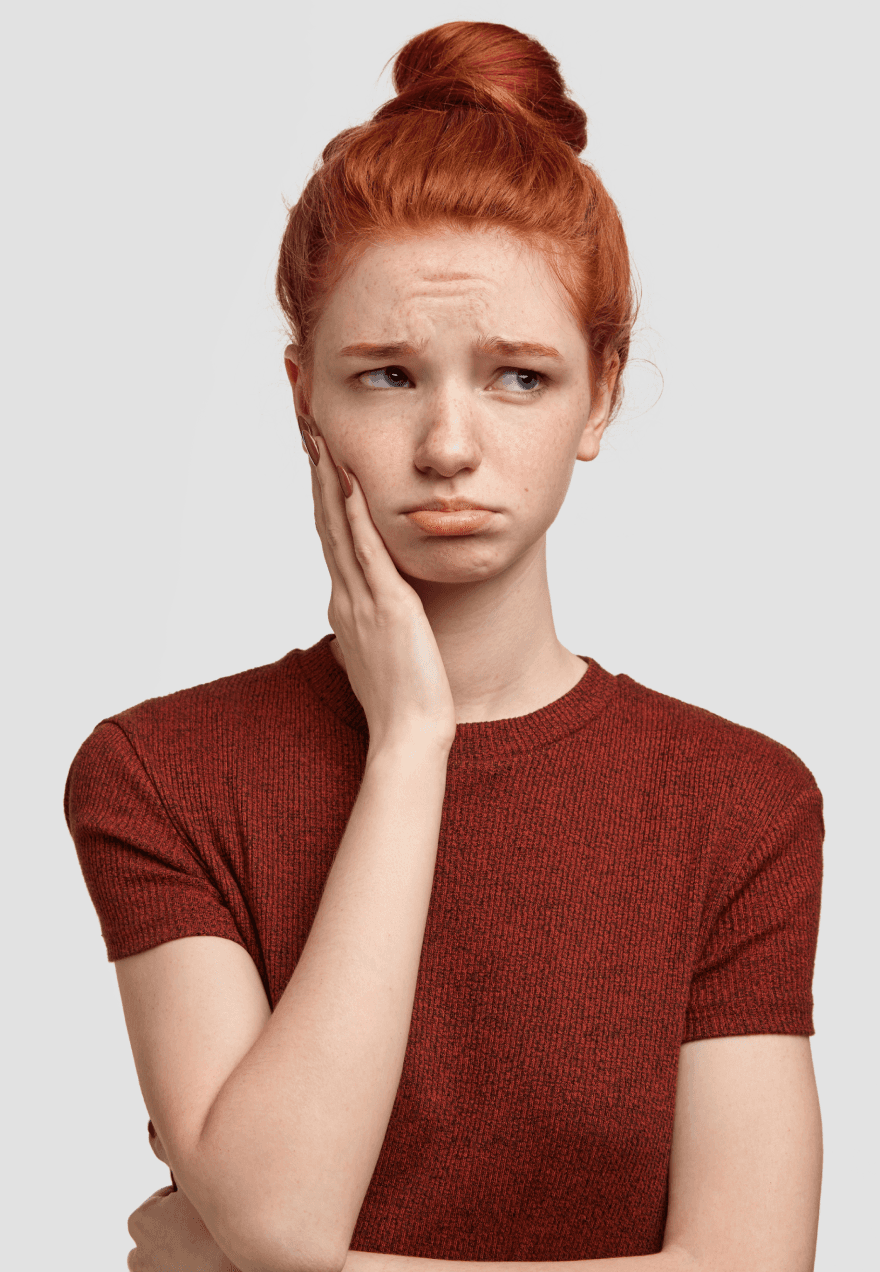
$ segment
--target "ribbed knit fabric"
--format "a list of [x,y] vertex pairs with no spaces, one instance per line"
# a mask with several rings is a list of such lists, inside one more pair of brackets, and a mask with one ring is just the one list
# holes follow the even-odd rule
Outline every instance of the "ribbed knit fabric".
[[[351,1249],[445,1259],[520,1261],[594,1259],[652,1254],[662,1248],[679,1047],[690,1040],[722,1035],[812,1033],[812,985],[822,882],[822,800],[811,773],[793,753],[760,734],[607,672],[591,659],[580,682],[562,698],[524,717],[459,725],[451,752],[435,873],[403,1073],[382,1150],[352,1238]],[[236,941],[252,955],[274,1010],[306,942],[362,777],[369,739],[363,710],[329,648],[332,634],[276,663],[142,704],[102,722],[77,753],[68,778],[65,811],[111,962],[177,938],[208,933]]]

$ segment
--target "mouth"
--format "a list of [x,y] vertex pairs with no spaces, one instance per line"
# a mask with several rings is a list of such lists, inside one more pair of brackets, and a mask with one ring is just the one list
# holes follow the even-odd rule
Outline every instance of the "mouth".
[[451,501],[460,505],[456,508],[430,506],[412,510],[405,514],[408,519],[430,536],[459,536],[472,534],[484,528],[495,514],[492,510],[477,507],[465,501]]

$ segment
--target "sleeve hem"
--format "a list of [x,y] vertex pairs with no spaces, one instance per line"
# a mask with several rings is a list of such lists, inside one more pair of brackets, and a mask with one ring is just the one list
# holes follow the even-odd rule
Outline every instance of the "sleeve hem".
[[199,935],[209,935],[231,940],[239,944],[253,957],[252,953],[241,935],[232,926],[208,919],[201,921],[144,926],[113,934],[104,934],[108,961],[114,962],[174,940]]
[[719,1004],[699,1012],[688,1013],[681,1043],[714,1037],[766,1034],[814,1035],[815,1031],[813,1023],[813,1005],[809,1002],[783,1002]]

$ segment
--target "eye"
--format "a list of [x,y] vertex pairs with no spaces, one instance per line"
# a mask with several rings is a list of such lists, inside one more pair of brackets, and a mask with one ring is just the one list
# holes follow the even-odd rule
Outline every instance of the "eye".
[[542,374],[526,369],[518,369],[510,368],[503,370],[499,378],[502,383],[502,387],[516,392],[535,393],[544,387],[545,378]]
[[372,387],[379,388],[386,388],[390,387],[401,388],[410,386],[411,382],[404,371],[398,367],[386,367],[363,373],[359,378]]

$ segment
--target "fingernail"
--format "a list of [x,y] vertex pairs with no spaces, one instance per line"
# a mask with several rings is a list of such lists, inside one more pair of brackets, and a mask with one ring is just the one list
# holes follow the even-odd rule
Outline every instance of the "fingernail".
[[307,429],[303,429],[302,434],[303,440],[312,463],[317,467],[320,456],[320,452],[316,442],[312,435]]
[[337,472],[342,490],[346,498],[350,497],[353,493],[353,488],[351,480],[347,472],[344,467],[337,465]]

